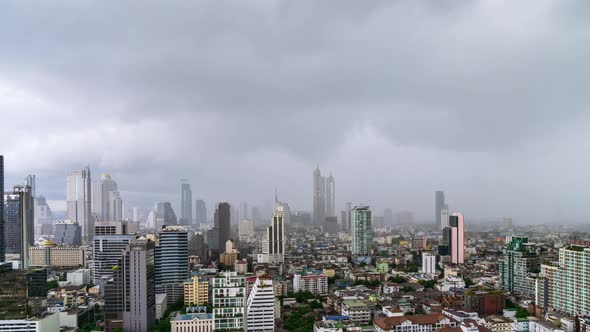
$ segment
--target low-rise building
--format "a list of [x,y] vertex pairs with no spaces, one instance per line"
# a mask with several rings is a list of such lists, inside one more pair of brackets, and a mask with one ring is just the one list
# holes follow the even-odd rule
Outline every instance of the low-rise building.
[[46,312],[39,316],[35,316],[24,319],[20,319],[0,320],[0,332],[12,332],[16,331],[21,332],[60,332],[60,321],[59,314]]
[[171,332],[184,332],[188,331],[209,332],[214,332],[214,325],[213,314],[209,313],[192,313],[190,314],[179,314],[174,317],[170,320]]
[[322,273],[317,274],[313,273],[311,274],[295,274],[293,278],[293,288],[294,292],[303,291],[308,291],[313,294],[320,295],[327,295],[328,291],[328,281],[326,276]]
[[429,315],[415,315],[396,317],[387,317],[374,320],[373,325],[375,332],[431,332],[446,327],[458,327],[458,322],[441,314],[431,314]]
[[80,269],[70,272],[67,273],[67,280],[71,285],[76,286],[88,285],[92,283],[92,276],[91,269]]
[[156,294],[156,300],[155,298],[156,304],[156,319],[158,320],[162,318],[167,309],[167,296],[164,292],[163,294]]
[[208,303],[209,299],[209,281],[202,277],[197,275],[188,280],[184,282],[184,302],[186,306],[204,305]]
[[64,267],[81,267],[85,266],[85,252],[83,248],[78,246],[57,246],[51,241],[44,241],[43,246],[35,246],[29,248],[29,258],[31,266],[41,266]]
[[366,303],[362,301],[358,300],[349,300],[347,301],[343,301],[341,307],[341,314],[344,316],[348,316],[351,321],[357,323],[364,324],[368,324],[371,320],[371,311]]

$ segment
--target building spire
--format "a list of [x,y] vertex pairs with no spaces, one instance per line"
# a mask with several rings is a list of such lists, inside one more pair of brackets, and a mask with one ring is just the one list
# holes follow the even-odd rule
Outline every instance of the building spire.
[[278,196],[277,188],[275,185],[275,203],[279,204],[277,203],[279,203]]

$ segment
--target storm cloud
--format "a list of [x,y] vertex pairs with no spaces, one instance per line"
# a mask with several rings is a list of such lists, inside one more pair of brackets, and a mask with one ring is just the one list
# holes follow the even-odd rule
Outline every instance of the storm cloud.
[[590,114],[589,110],[590,4],[584,1],[339,1],[141,1],[118,2],[65,0],[41,2],[3,1],[0,5],[0,153],[5,154],[8,185],[18,182],[28,173],[38,174],[38,191],[55,200],[65,199],[65,173],[89,164],[96,175],[110,171],[130,205],[147,206],[158,200],[179,201],[179,178],[190,179],[194,197],[258,205],[273,198],[275,186],[294,210],[311,209],[312,171],[317,166],[336,177],[338,209],[349,201],[373,205],[378,215],[385,208],[414,210],[421,221],[433,219],[434,190],[445,189],[451,208],[473,218],[514,217],[515,222],[588,221],[590,189]]

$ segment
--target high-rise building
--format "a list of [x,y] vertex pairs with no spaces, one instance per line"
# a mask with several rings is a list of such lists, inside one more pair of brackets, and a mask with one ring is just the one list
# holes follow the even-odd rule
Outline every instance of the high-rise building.
[[242,241],[249,241],[254,239],[255,237],[255,226],[254,221],[250,220],[241,220],[239,224],[239,240]]
[[384,224],[387,225],[393,225],[394,223],[394,215],[392,209],[388,208],[384,210],[384,216],[383,214],[384,220]]
[[104,284],[104,282],[113,276],[113,267],[118,265],[121,258],[122,253],[130,242],[135,238],[133,235],[98,235],[94,237],[93,246],[93,280],[95,285]]
[[12,192],[4,193],[4,219],[5,253],[18,253],[20,258],[21,269],[27,269],[29,265],[29,247],[34,244],[34,201],[29,187],[24,185],[14,186]]
[[51,225],[53,221],[53,215],[51,209],[47,203],[45,196],[40,195],[35,198],[35,225]]
[[356,206],[352,209],[351,218],[352,242],[352,254],[356,256],[371,256],[372,252],[373,232],[372,228],[371,211],[369,206]]
[[196,225],[200,227],[201,224],[206,224],[207,222],[207,209],[204,200],[198,199],[200,200],[196,200],[195,205],[196,206],[195,210],[196,216],[195,214],[196,220]]
[[209,301],[209,283],[208,279],[198,275],[192,277],[188,280],[184,282],[184,302],[186,306],[200,306],[207,305]]
[[512,237],[512,239],[505,249],[499,264],[500,276],[500,287],[505,290],[523,296],[533,297],[535,293],[535,284],[534,280],[530,274],[540,272],[540,267],[539,257],[536,253],[534,245],[529,245],[527,237]]
[[441,211],[444,207],[445,203],[444,191],[436,191],[435,194],[435,215],[436,225],[438,229],[442,229],[441,226]]
[[192,192],[189,183],[181,183],[181,217],[179,221],[179,225],[193,225],[192,204]]
[[[6,322],[8,320],[26,319],[41,314],[47,310],[43,302],[46,304],[47,294],[47,269],[40,269],[14,270],[10,267],[7,269],[0,269],[0,306],[0,321]],[[13,329],[5,329],[2,331],[22,331],[22,325],[20,326],[13,326]]]
[[0,263],[5,261],[5,229],[4,208],[4,159],[3,155],[0,155]]
[[124,256],[124,270],[127,275],[126,279],[127,305],[126,309],[123,315],[125,331],[134,332],[149,331],[152,327],[155,321],[155,285],[154,242],[147,240],[134,240],[129,243]]
[[446,204],[440,211],[440,226],[441,231],[445,229],[447,227],[449,227],[449,211],[447,207],[446,209]]
[[225,202],[219,203],[214,216],[214,226],[218,231],[218,241],[216,249],[220,251],[224,249],[225,243],[229,240],[231,236],[230,231],[230,212],[231,208],[229,203]]
[[325,220],[326,212],[326,201],[325,182],[325,178],[321,176],[321,173],[318,166],[313,174],[313,221],[316,226],[321,226]]
[[241,202],[239,208],[239,213],[237,217],[240,219],[238,220],[245,220],[249,218],[249,208],[247,203],[245,202]]
[[435,274],[436,272],[436,255],[431,254],[427,253],[423,253],[422,256],[422,272],[428,274]]
[[326,233],[333,234],[337,234],[339,230],[338,222],[337,217],[333,216],[327,216],[323,226],[323,232]]
[[155,249],[156,279],[156,292],[159,294],[166,294],[168,303],[173,305],[183,294],[183,281],[189,276],[188,267],[188,234],[186,228],[182,226],[164,226],[158,235],[158,243]]
[[117,221],[122,219],[113,219],[114,214],[111,210],[113,209],[110,193],[118,191],[117,184],[108,173],[103,173],[100,179],[92,182],[92,213],[94,213],[99,221]]
[[316,295],[328,295],[328,278],[324,273],[319,273],[315,272],[309,272],[297,273],[293,275],[293,292],[308,291]]
[[279,203],[276,208],[273,214],[271,224],[267,228],[268,253],[270,261],[276,263],[283,263],[285,260],[285,244],[286,240],[285,235],[285,205]]
[[335,201],[335,183],[334,178],[332,174],[330,174],[325,183],[326,183],[326,190],[325,188],[326,196],[326,217],[332,217],[336,216]]
[[[571,244],[566,247],[560,248],[557,264],[545,264],[541,265],[540,281],[543,281],[545,287],[538,287],[536,304],[543,308],[551,307],[557,311],[568,314],[572,316],[587,315],[590,311],[590,246],[584,245]],[[539,299],[539,295],[544,295],[540,298]]]
[[247,301],[247,316],[246,331],[274,331],[275,321],[275,302],[273,282],[271,278],[258,277],[253,286]]
[[219,277],[212,278],[212,297],[213,313],[215,318],[214,325],[214,330],[243,330],[245,323],[245,309],[247,296],[245,278],[234,272],[225,271],[227,272],[220,272]]
[[449,226],[443,230],[443,241],[449,256],[450,256],[450,263],[457,264],[464,264],[464,218],[462,214],[458,213],[454,213],[449,216]]
[[68,174],[66,184],[67,215],[67,219],[77,222],[81,226],[83,239],[85,241],[89,241],[93,238],[94,222],[91,211],[91,176],[89,166],[81,170],[72,171]]
[[119,221],[123,220],[123,201],[119,192],[117,191],[110,191],[108,197],[109,197],[108,204],[108,221]]
[[58,222],[55,226],[53,234],[53,242],[62,245],[74,246],[78,246],[82,244],[82,229],[77,222],[73,222],[68,220]]
[[201,234],[193,234],[189,241],[188,246],[188,256],[198,256],[202,262],[206,261],[208,257],[208,248],[205,242],[205,237]]
[[161,229],[165,225],[177,225],[178,223],[177,217],[174,211],[170,202],[157,202],[155,210],[155,223],[156,229]]

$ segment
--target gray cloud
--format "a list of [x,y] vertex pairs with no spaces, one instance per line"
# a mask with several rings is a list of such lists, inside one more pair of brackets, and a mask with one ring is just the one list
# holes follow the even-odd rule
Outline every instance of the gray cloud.
[[0,7],[0,108],[3,115],[0,150],[7,156],[9,180],[15,181],[28,172],[38,173],[45,192],[54,199],[63,199],[63,175],[69,169],[91,164],[96,174],[106,170],[115,176],[133,204],[149,204],[158,198],[177,200],[178,178],[190,178],[197,196],[212,200],[249,201],[256,205],[271,197],[275,184],[295,208],[308,209],[311,204],[311,170],[318,162],[325,171],[333,170],[338,183],[338,201],[366,202],[378,208],[413,209],[421,219],[431,218],[432,190],[446,189],[454,207],[479,218],[511,215],[524,221],[587,218],[584,198],[589,195],[585,172],[590,163],[587,155],[589,87],[590,25],[586,19],[590,7],[585,2],[537,1],[508,2],[332,1],[186,1],[112,3],[66,0],[43,3],[3,2]]

